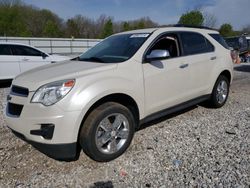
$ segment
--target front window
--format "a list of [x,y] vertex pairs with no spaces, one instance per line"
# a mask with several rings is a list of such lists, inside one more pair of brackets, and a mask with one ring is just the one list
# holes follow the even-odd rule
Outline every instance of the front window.
[[12,55],[11,49],[10,49],[9,45],[4,45],[0,44],[0,55]]
[[89,50],[79,57],[80,62],[81,61],[88,61],[106,63],[116,63],[125,61],[129,59],[133,56],[146,40],[149,36],[151,34],[147,33],[141,33],[139,34],[121,34],[112,36],[106,39],[95,46]]
[[172,34],[166,34],[168,35],[161,36],[159,40],[153,45],[147,53],[148,56],[153,50],[167,50],[169,53],[169,57],[167,58],[174,58],[180,56],[179,43],[177,36],[178,35]]

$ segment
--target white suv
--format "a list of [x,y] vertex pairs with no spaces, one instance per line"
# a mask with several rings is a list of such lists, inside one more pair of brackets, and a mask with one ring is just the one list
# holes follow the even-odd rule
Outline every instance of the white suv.
[[225,42],[220,36],[218,32],[213,30],[181,27],[168,27],[132,31],[116,34],[106,39],[79,57],[78,60],[45,66],[23,73],[14,79],[8,99],[6,114],[8,126],[14,133],[51,157],[58,159],[70,159],[76,157],[80,147],[92,159],[98,161],[109,161],[118,157],[129,147],[135,131],[141,124],[156,118],[207,100],[210,105],[216,108],[224,105],[228,97],[230,84],[232,80],[233,65],[230,53]]

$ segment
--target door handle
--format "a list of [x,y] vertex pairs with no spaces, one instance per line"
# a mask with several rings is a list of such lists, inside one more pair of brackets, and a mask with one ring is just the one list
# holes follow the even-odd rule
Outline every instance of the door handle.
[[215,56],[213,57],[211,57],[210,60],[216,60],[218,58]]
[[23,61],[29,61],[29,59],[25,58],[23,59],[21,60]]
[[188,64],[184,64],[180,65],[180,68],[186,68],[190,65]]

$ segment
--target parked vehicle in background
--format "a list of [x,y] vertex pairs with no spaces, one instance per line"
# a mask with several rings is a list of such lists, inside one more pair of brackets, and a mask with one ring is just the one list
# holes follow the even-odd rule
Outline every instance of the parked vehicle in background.
[[248,45],[248,50],[250,50],[250,36],[246,36],[247,41]]
[[246,39],[247,39],[248,47],[248,52],[245,57],[245,62],[246,62],[250,63],[250,36],[247,36]]
[[23,72],[31,69],[36,67],[51,63],[64,61],[66,60],[70,60],[70,57],[58,55],[51,55],[41,51],[38,49],[34,47],[27,45],[17,43],[1,42],[0,45],[0,80],[5,80],[12,79],[19,74]]
[[217,108],[221,107],[226,103],[229,93],[229,89],[233,74],[233,65],[231,57],[231,52],[224,40],[217,31],[209,29],[202,29],[182,27],[166,27],[129,31],[113,35],[104,40],[79,57],[78,60],[65,62],[38,68],[19,75],[13,80],[6,110],[6,118],[8,126],[14,133],[51,157],[58,159],[71,159],[75,157],[80,146],[89,157],[97,161],[110,161],[120,156],[129,147],[135,131],[139,129],[141,124],[199,103],[205,101],[212,107]]
[[243,35],[244,36],[230,37],[225,38],[226,41],[229,46],[230,47],[234,50],[238,52],[239,56],[240,57],[242,62],[245,62],[247,60],[249,49],[249,40],[247,40],[247,37]]

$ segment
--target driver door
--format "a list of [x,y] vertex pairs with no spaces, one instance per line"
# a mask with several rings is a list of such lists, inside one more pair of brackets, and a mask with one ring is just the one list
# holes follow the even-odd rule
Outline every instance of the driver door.
[[12,48],[13,54],[19,57],[20,71],[22,72],[35,68],[39,66],[45,65],[51,63],[51,61],[50,57],[45,54],[44,53],[33,48],[27,46],[17,45],[13,45]]
[[167,108],[177,105],[186,101],[189,97],[188,91],[190,83],[189,82],[189,77],[190,73],[188,65],[185,58],[181,57],[180,54],[179,43],[177,35],[173,34],[169,34],[162,37],[155,43],[151,47],[146,54],[148,55],[154,50],[168,50],[170,57],[166,58],[168,59],[159,60],[143,63],[143,68],[144,76],[146,113],[149,115]]

